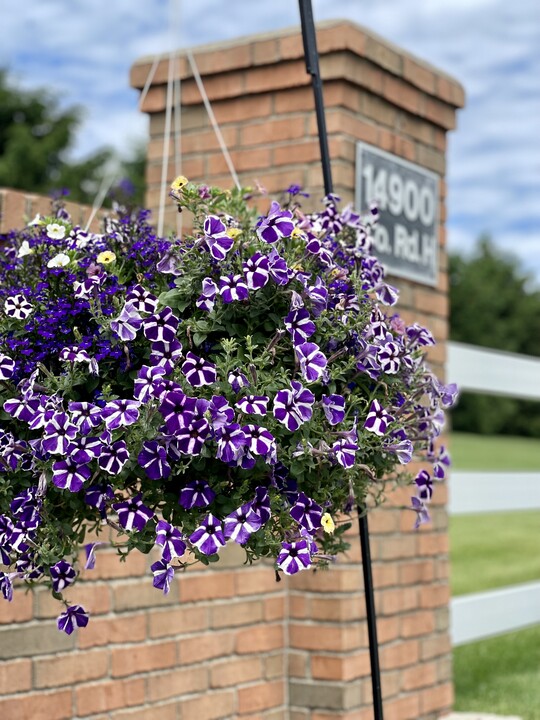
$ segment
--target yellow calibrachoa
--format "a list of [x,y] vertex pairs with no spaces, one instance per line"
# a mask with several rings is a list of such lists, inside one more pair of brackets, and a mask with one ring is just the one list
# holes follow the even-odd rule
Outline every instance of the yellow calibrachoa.
[[184,176],[182,175],[177,176],[170,186],[172,191],[178,191],[182,190],[184,186],[188,183],[188,179]]
[[230,228],[226,230],[227,237],[228,236],[233,239],[235,239],[242,233],[241,229],[237,228]]
[[335,530],[335,523],[333,519],[329,513],[323,513],[321,520],[324,531],[329,534],[333,534]]
[[103,264],[109,264],[115,261],[116,257],[115,253],[107,250],[99,253],[96,259],[98,263]]

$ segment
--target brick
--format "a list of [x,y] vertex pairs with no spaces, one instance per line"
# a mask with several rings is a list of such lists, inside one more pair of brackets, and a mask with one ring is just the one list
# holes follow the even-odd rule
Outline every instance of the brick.
[[302,678],[307,676],[308,668],[308,653],[299,652],[294,650],[289,650],[288,655],[288,675],[291,677],[297,677]]
[[210,609],[210,623],[211,627],[216,628],[233,627],[252,624],[263,619],[263,601],[257,600],[253,601],[239,602],[231,602],[224,605],[216,605]]
[[401,642],[395,645],[381,648],[380,653],[382,667],[386,670],[390,670],[398,668],[402,668],[417,662],[419,658],[419,645],[417,640],[410,640],[409,641]]
[[124,582],[113,587],[113,601],[114,609],[118,612],[175,604],[179,602],[178,584],[172,582],[169,594],[156,593],[155,588],[150,584],[138,582]]
[[378,38],[368,35],[366,39],[365,50],[365,55],[374,63],[397,75],[402,74],[402,55],[395,49],[390,47]]
[[268,64],[276,62],[281,59],[280,50],[280,44],[279,39],[275,38],[267,40],[260,40],[254,43],[252,47],[252,62],[257,65],[262,64]]
[[71,685],[104,677],[108,674],[109,662],[109,650],[99,650],[86,652],[76,652],[54,657],[34,658],[34,688],[51,688],[63,685]]
[[441,634],[428,637],[420,640],[420,656],[421,660],[427,660],[450,653],[451,647],[448,634],[446,633],[441,633]]
[[[92,616],[101,615],[110,611],[111,607],[111,591],[109,585],[105,584],[82,583],[70,589],[69,600],[71,604],[81,604]],[[63,609],[46,588],[40,588],[35,595],[35,618],[56,618]]]
[[235,576],[235,587],[234,592],[235,596],[240,595],[267,595],[268,593],[283,592],[283,583],[277,583],[275,572],[271,567],[254,567],[244,569]]
[[311,610],[309,616],[312,620],[333,621],[346,621],[363,619],[366,615],[365,604],[361,598],[357,597],[339,597],[319,598],[315,597],[311,602]]
[[12,602],[4,602],[0,603],[0,625],[14,623],[21,623],[33,619],[33,605],[34,595],[32,591],[26,592],[21,589],[15,588]]
[[378,639],[379,643],[386,643],[396,639],[399,637],[399,618],[395,616],[393,617],[381,617],[380,614],[377,618],[377,625]]
[[388,589],[376,593],[376,603],[381,615],[394,615],[404,611],[415,609],[418,607],[418,590],[413,587],[402,587],[398,589]]
[[133,645],[125,648],[117,648],[112,650],[111,655],[111,677],[123,677],[149,671],[171,667],[176,664],[177,656],[177,646],[175,642],[147,644],[136,646]]
[[[398,585],[399,572],[399,568],[397,564],[383,563],[385,564],[380,564],[374,565],[372,569],[375,588],[381,588]],[[410,524],[407,528],[410,529]]]
[[290,646],[294,648],[310,650],[346,651],[365,646],[367,638],[367,631],[365,625],[349,623],[345,625],[300,625],[291,623],[289,630]]
[[437,668],[436,663],[417,664],[415,667],[403,669],[401,675],[401,689],[408,692],[437,684]]
[[419,699],[417,695],[412,695],[385,703],[385,720],[418,720],[420,711],[419,706]]
[[115,710],[125,707],[130,707],[143,704],[145,699],[144,678],[128,679],[84,685],[77,687],[75,691],[77,714],[82,716]]
[[115,712],[115,720],[156,720],[156,716],[161,720],[177,720],[177,703],[176,701],[172,703],[161,704],[150,708],[119,711]]
[[435,94],[436,90],[436,81],[435,74],[428,68],[409,57],[405,56],[403,59],[403,77],[412,84],[429,94]]
[[448,605],[450,595],[449,584],[444,584],[442,585],[432,585],[421,587],[419,590],[419,605],[423,608],[431,608]]
[[439,711],[450,708],[453,702],[453,691],[451,683],[445,683],[445,684],[424,690],[420,696],[420,708],[422,713],[428,713],[436,711]]
[[72,649],[75,645],[75,635],[69,636],[58,631],[56,624],[42,622],[37,625],[13,627],[0,630],[0,659],[15,658],[60,652]]
[[150,613],[148,618],[149,628],[149,634],[150,638],[171,637],[176,635],[191,634],[208,628],[208,609],[204,607],[183,607],[176,609],[158,611],[154,610]]
[[290,701],[292,705],[303,707],[318,709],[347,710],[360,704],[361,700],[361,688],[359,683],[343,684],[345,683],[320,683],[316,685],[310,682],[304,682],[297,680],[293,680],[290,684]]
[[217,664],[210,666],[210,688],[220,688],[237,685],[262,679],[262,670],[261,659],[257,658],[231,658]]
[[269,144],[293,140],[305,137],[305,131],[306,119],[305,114],[297,114],[295,115],[289,115],[285,118],[272,119],[262,123],[250,124],[240,130],[241,145],[244,146]]
[[273,161],[274,165],[288,165],[298,163],[312,162],[320,159],[320,150],[318,140],[311,140],[280,146],[275,148],[273,154]]
[[141,553],[137,552],[133,552],[128,555],[125,561],[121,561],[117,553],[107,552],[100,552],[98,547],[96,564],[94,570],[83,571],[82,576],[82,580],[112,579],[141,576],[146,574],[147,568],[147,557]]
[[222,598],[230,598],[234,596],[234,587],[235,577],[234,573],[209,570],[200,575],[191,575],[187,574],[182,576],[179,581],[180,596],[181,603]]
[[311,660],[311,671],[313,679],[324,680],[347,681],[370,675],[370,660],[368,651],[364,651],[351,655],[342,656],[328,655],[312,655]]
[[276,115],[280,115],[297,112],[309,113],[313,110],[314,106],[313,92],[311,87],[305,87],[307,88],[281,89],[276,93],[274,103],[274,108]]
[[402,558],[408,558],[413,557],[417,554],[416,539],[415,535],[410,534],[409,536],[399,536],[377,539],[377,543],[374,543],[376,552],[372,552],[373,557],[378,560],[394,560]]
[[0,695],[16,693],[22,691],[27,691],[31,689],[32,685],[32,665],[31,660],[27,660],[0,662]]
[[435,619],[433,613],[425,611],[426,612],[417,612],[402,616],[400,620],[400,633],[403,638],[415,637],[432,633],[435,629]]
[[237,632],[235,645],[236,651],[240,655],[259,652],[267,652],[272,650],[276,650],[283,647],[283,629],[282,625],[276,624],[265,624]]
[[247,71],[245,75],[245,91],[248,93],[262,93],[278,89],[294,87],[310,84],[310,77],[306,71],[305,64],[303,59],[287,61],[268,67],[256,67]]
[[14,697],[6,699],[0,699],[0,717],[4,720],[68,720],[72,718],[72,690],[66,690],[50,693],[39,693]]
[[146,637],[146,617],[141,614],[131,614],[126,616],[115,616],[104,618],[93,618],[86,629],[78,634],[78,647],[81,649],[112,644],[142,642]]
[[345,592],[354,592],[363,587],[362,577],[360,568],[335,567],[330,569],[318,572],[309,572],[300,573],[289,579],[290,586],[296,590],[300,590],[318,593],[331,592],[336,593]]
[[197,66],[201,75],[226,72],[250,66],[253,59],[252,52],[253,46],[248,43],[236,44],[229,47],[220,47],[219,50],[202,52],[197,54],[196,58]]
[[240,123],[244,124],[248,121],[255,118],[265,118],[272,113],[271,95],[253,97],[241,97],[230,100],[225,100],[218,102],[213,105],[213,109],[216,119],[219,124],[232,123]]
[[180,663],[183,665],[206,661],[212,658],[222,657],[232,654],[234,648],[235,636],[233,633],[219,633],[213,632],[212,634],[183,639],[178,641],[179,655]]
[[284,685],[283,681],[275,681],[251,686],[247,688],[240,688],[237,690],[238,698],[238,711],[240,715],[257,711],[265,710],[282,705],[284,700]]
[[267,680],[271,680],[277,678],[283,678],[285,671],[285,659],[283,651],[278,651],[278,652],[265,658],[264,663],[264,675]]
[[147,681],[147,685],[148,699],[152,702],[156,702],[174,697],[181,698],[185,695],[192,693],[204,691],[208,688],[208,671],[206,667],[201,667],[170,670],[162,673],[151,675]]
[[235,694],[233,690],[208,693],[202,697],[186,700],[182,700],[180,704],[181,717],[186,720],[192,718],[198,720],[214,720],[232,717],[235,709]]

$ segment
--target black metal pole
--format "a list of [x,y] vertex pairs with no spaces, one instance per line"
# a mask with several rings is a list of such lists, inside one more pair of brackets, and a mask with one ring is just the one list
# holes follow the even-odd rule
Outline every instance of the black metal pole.
[[[307,72],[311,75],[313,88],[318,129],[325,194],[333,193],[333,187],[324,108],[324,104],[314,21],[311,0],[299,0],[299,4],[306,66]],[[383,713],[377,633],[369,533],[366,508],[358,505],[359,521],[359,532],[361,548],[369,645],[373,698],[374,720],[383,720]]]

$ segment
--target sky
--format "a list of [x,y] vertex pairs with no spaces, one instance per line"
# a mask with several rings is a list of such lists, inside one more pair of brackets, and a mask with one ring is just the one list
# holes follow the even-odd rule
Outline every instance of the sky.
[[[488,232],[499,247],[518,256],[526,270],[540,280],[540,4],[535,0],[346,0],[312,0],[315,20],[344,18],[357,22],[455,77],[464,85],[467,97],[465,109],[459,112],[457,130],[450,133],[447,172],[448,194],[448,243],[450,250],[470,253],[479,234]],[[200,0],[188,3],[181,0],[148,0],[138,3],[131,0],[93,0],[84,4],[65,0],[23,3],[16,0],[0,0],[1,33],[0,66],[9,68],[12,79],[25,88],[46,87],[58,95],[62,106],[83,105],[86,113],[73,149],[73,157],[81,157],[107,144],[126,155],[138,140],[147,139],[147,119],[137,109],[138,93],[128,87],[129,67],[139,57],[185,47],[299,25],[298,5],[288,0],[226,0]]]

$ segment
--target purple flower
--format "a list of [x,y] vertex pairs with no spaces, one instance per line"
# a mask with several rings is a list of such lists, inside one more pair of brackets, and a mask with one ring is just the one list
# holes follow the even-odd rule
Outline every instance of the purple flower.
[[377,287],[375,292],[378,299],[381,303],[388,306],[392,306],[396,304],[399,298],[399,292],[397,288],[389,284],[383,283]]
[[79,464],[72,458],[68,458],[55,462],[52,467],[52,480],[54,485],[59,488],[68,490],[71,492],[78,492],[86,481],[91,477],[92,473],[88,465],[84,464]]
[[404,465],[408,464],[411,460],[413,455],[414,449],[412,442],[406,438],[397,441],[385,445],[385,450],[389,451],[395,454],[399,462]]
[[248,289],[255,290],[260,289],[266,285],[269,279],[269,264],[268,257],[258,252],[253,255],[253,256],[243,263],[243,269]]
[[121,427],[132,425],[138,421],[139,417],[139,408],[141,404],[138,400],[120,399],[109,402],[102,411],[102,416],[105,420],[106,427],[110,430],[115,430]]
[[171,468],[167,461],[167,450],[155,440],[143,442],[142,449],[138,456],[138,463],[145,471],[148,477],[153,480],[163,479],[168,478],[171,472]]
[[82,436],[78,438],[68,446],[68,452],[72,460],[80,464],[86,464],[100,455],[103,448],[103,443],[99,437]]
[[98,459],[99,468],[112,475],[118,475],[130,457],[125,440],[120,440],[104,447]]
[[328,291],[320,277],[317,277],[314,285],[307,288],[306,291],[312,303],[312,311],[314,316],[317,317],[327,308],[328,300]]
[[244,434],[247,441],[247,447],[252,454],[263,456],[273,456],[276,451],[276,444],[274,436],[265,428],[253,424],[249,424],[242,427],[242,431]]
[[153,366],[161,367],[165,370],[165,374],[169,374],[173,372],[176,364],[182,357],[182,344],[175,338],[169,342],[160,341],[152,342],[151,349],[150,361]]
[[287,575],[293,575],[302,570],[307,569],[311,566],[311,555],[307,540],[300,540],[292,543],[282,542],[282,548],[277,558],[277,566]]
[[235,393],[238,393],[242,387],[246,387],[250,385],[250,384],[245,374],[244,374],[237,368],[228,373],[228,381],[232,388]]
[[24,320],[31,314],[34,308],[21,293],[7,298],[4,304],[5,313],[10,317],[17,320]]
[[158,589],[162,590],[164,595],[168,594],[170,590],[170,584],[174,577],[174,568],[163,560],[158,560],[151,565],[151,569],[153,574],[153,586]]
[[134,530],[141,531],[147,523],[154,515],[153,511],[142,503],[142,496],[140,493],[126,501],[113,504],[113,509],[117,512],[120,525],[125,529],[129,531]]
[[421,470],[417,475],[414,481],[418,489],[418,496],[420,500],[425,503],[431,500],[433,493],[433,485],[432,480],[429,474],[426,470]]
[[156,527],[156,545],[162,547],[162,560],[168,563],[175,557],[180,557],[186,552],[186,543],[184,542],[182,533],[177,529],[164,520],[160,520]]
[[258,224],[257,231],[259,238],[270,244],[275,242],[282,237],[289,237],[294,229],[294,225],[291,212],[287,210],[282,210],[278,202],[273,201],[268,214],[266,218],[262,218]]
[[134,383],[134,397],[141,403],[146,403],[151,399],[155,397],[155,393],[159,386],[159,381],[166,373],[166,368],[159,366],[151,366],[143,365],[138,374],[137,378]]
[[[12,573],[8,574],[4,572],[0,572],[0,594],[9,602],[11,602],[13,598],[13,590]],[[11,564],[8,557],[7,565]]]
[[261,520],[262,524],[265,524],[271,518],[271,505],[267,487],[260,486],[256,488],[254,499],[251,502],[252,509],[257,513]]
[[332,445],[332,450],[339,464],[343,467],[347,469],[354,465],[356,457],[356,451],[358,450],[358,446],[355,442],[345,438],[341,438]]
[[399,370],[401,362],[400,361],[400,348],[398,344],[394,342],[388,342],[379,348],[377,355],[378,362],[382,371],[387,374],[396,374]]
[[93,542],[85,545],[85,550],[86,560],[84,568],[90,570],[95,568],[96,558],[95,549],[100,545],[104,543],[100,542]]
[[241,412],[248,414],[254,414],[263,416],[267,414],[267,406],[270,399],[266,396],[262,396],[248,395],[237,402],[235,405]]
[[237,458],[240,452],[242,447],[246,445],[247,440],[245,435],[237,423],[233,423],[224,426],[216,430],[217,450],[216,457],[226,463],[234,462]]
[[210,385],[216,382],[217,378],[216,366],[202,358],[189,351],[186,356],[186,359],[181,368],[182,371],[189,383],[194,387],[200,387],[206,385]]
[[214,215],[210,215],[205,219],[203,228],[204,232],[204,238],[212,256],[216,260],[220,261],[224,260],[234,243],[234,239],[227,234],[227,229],[225,225],[219,217]]
[[102,422],[102,409],[92,403],[86,402],[68,402],[68,409],[71,414],[72,421],[74,422],[80,432],[85,435]]
[[174,314],[171,308],[166,306],[158,313],[146,318],[143,322],[143,332],[147,340],[153,343],[160,342],[172,343],[176,337],[176,332],[179,324],[179,320]]
[[446,468],[451,465],[451,459],[449,454],[444,446],[440,446],[438,454],[434,462],[433,468],[433,472],[434,476],[437,480],[444,480],[446,473]]
[[201,479],[189,482],[181,491],[179,500],[179,504],[186,509],[190,509],[194,507],[205,507],[211,504],[215,497],[215,493],[211,488],[206,480]]
[[49,570],[52,581],[53,592],[59,593],[74,582],[76,577],[76,573],[72,565],[63,559],[53,565]]
[[231,539],[239,544],[245,544],[249,539],[251,535],[259,530],[262,525],[262,520],[252,507],[251,503],[246,503],[225,518],[223,523],[224,527],[224,538]]
[[57,619],[57,628],[69,635],[74,631],[75,627],[86,627],[89,620],[89,615],[81,605],[74,605],[68,607]]
[[274,248],[273,248],[268,257],[269,263],[269,270],[270,276],[276,284],[283,286],[288,284],[294,274],[292,272],[288,267],[285,259],[280,256]]
[[416,323],[415,323],[407,327],[407,336],[410,342],[413,347],[417,345],[426,346],[434,345],[435,341],[432,334],[425,328]]
[[218,289],[216,283],[211,278],[207,277],[203,279],[202,286],[202,293],[196,301],[196,306],[201,309],[210,312],[213,310]]
[[196,456],[201,453],[204,443],[210,432],[210,425],[206,419],[202,418],[197,420],[193,420],[188,426],[178,428],[175,432],[176,447],[179,452],[186,455]]
[[323,394],[322,399],[323,411],[329,423],[334,426],[342,422],[345,416],[345,400],[343,396],[335,394],[329,395],[328,396]]
[[370,407],[366,420],[364,424],[365,429],[381,437],[385,435],[389,423],[393,422],[394,418],[383,408],[377,400],[373,400]]
[[301,492],[290,511],[290,515],[303,527],[311,533],[321,527],[323,510],[317,503],[302,492]]
[[6,380],[10,379],[13,375],[15,370],[15,361],[6,355],[0,353],[0,380]]
[[97,509],[103,517],[105,516],[107,501],[114,498],[114,493],[112,487],[109,485],[97,485],[88,487],[85,493],[85,501],[88,505]]
[[67,454],[69,443],[77,435],[77,428],[66,413],[61,412],[53,415],[45,427],[42,442],[43,451],[53,454]]
[[423,502],[417,497],[411,497],[411,508],[416,514],[416,518],[414,528],[418,529],[422,524],[429,523],[431,519],[427,508]]
[[135,285],[129,291],[126,296],[126,302],[132,306],[136,312],[148,314],[155,313],[158,307],[158,299],[148,291],[140,285]]
[[229,404],[226,398],[222,396],[212,396],[209,407],[210,415],[213,429],[217,430],[228,424],[232,423],[234,419],[234,410]]
[[290,432],[294,432],[305,422],[311,419],[313,410],[313,404],[315,400],[313,393],[304,387],[298,381],[291,381],[292,390],[284,389],[278,392],[274,400],[274,406],[273,413],[275,418],[280,422],[285,425]]
[[118,317],[110,323],[111,330],[122,340],[125,342],[132,341],[136,338],[137,332],[140,328],[143,322],[141,317],[132,303],[127,302]]
[[221,522],[211,514],[208,514],[201,524],[192,534],[189,538],[190,542],[196,547],[205,555],[212,555],[219,551],[226,543]]
[[170,391],[163,396],[161,404],[158,409],[164,420],[169,433],[174,434],[181,428],[188,427],[193,422],[196,406],[196,399],[187,396],[181,391]]
[[219,286],[219,291],[224,303],[230,303],[234,301],[240,301],[247,300],[249,296],[248,288],[242,275],[238,274],[234,275],[230,274],[230,275],[220,277]]
[[284,323],[287,330],[292,336],[293,344],[297,345],[304,342],[308,338],[315,333],[316,327],[311,319],[308,311],[304,308],[299,309],[291,312],[284,318]]
[[327,358],[316,343],[305,342],[296,346],[295,349],[296,356],[300,365],[301,374],[307,382],[314,382],[320,379],[323,375],[327,365]]

